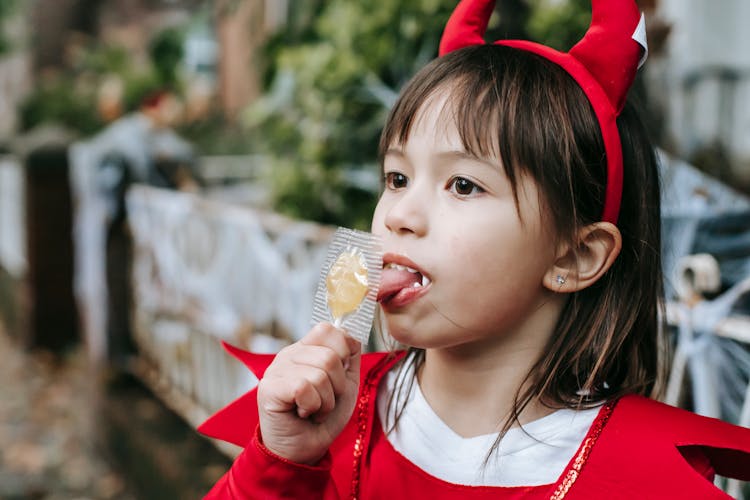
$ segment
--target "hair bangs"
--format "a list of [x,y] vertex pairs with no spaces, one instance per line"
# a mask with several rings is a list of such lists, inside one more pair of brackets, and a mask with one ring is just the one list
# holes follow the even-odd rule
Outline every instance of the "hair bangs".
[[381,164],[388,149],[405,144],[408,140],[413,129],[423,117],[427,107],[439,100],[444,101],[439,114],[438,123],[433,124],[437,134],[451,126],[455,127],[465,151],[472,156],[496,161],[510,181],[516,203],[518,208],[517,177],[522,173],[517,169],[528,170],[532,163],[523,161],[522,154],[513,146],[531,125],[519,127],[519,117],[527,116],[526,120],[530,121],[528,113],[524,113],[522,92],[516,81],[519,72],[513,68],[500,67],[502,58],[486,57],[493,52],[514,50],[498,46],[486,46],[487,50],[468,60],[455,57],[451,54],[435,60],[420,71],[404,89],[399,100],[391,111],[380,139],[379,152]]

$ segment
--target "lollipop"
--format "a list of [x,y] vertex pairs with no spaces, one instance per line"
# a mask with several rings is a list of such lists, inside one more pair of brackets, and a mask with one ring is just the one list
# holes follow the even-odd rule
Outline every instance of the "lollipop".
[[335,321],[348,314],[354,312],[360,305],[367,294],[368,286],[368,271],[364,259],[355,248],[350,251],[341,253],[329,270],[326,280],[326,285],[328,297],[328,306]]
[[382,254],[378,239],[370,233],[343,228],[338,228],[329,247],[326,261],[322,269],[314,303],[313,322],[329,321],[363,343],[367,342],[372,324],[376,302],[376,298],[382,269]]

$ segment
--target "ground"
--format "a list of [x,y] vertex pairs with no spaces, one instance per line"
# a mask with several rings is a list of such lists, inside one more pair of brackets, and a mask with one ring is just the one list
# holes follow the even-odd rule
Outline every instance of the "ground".
[[25,352],[6,333],[0,324],[0,431],[0,498],[9,500],[22,499],[107,499],[128,500],[136,498],[127,491],[125,480],[105,457],[92,432],[96,386],[92,372],[81,349],[77,349],[59,357],[45,352]]
[[13,336],[7,334],[0,321],[0,500],[73,500],[200,499],[231,465],[231,460],[163,404],[135,377],[112,368],[95,370],[87,358],[85,349],[80,345],[62,354],[23,350]]

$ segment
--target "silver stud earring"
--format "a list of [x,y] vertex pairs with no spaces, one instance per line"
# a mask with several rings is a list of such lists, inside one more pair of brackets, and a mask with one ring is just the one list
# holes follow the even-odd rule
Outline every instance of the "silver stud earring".
[[562,285],[565,284],[566,280],[562,275],[557,275],[555,279],[558,285]]

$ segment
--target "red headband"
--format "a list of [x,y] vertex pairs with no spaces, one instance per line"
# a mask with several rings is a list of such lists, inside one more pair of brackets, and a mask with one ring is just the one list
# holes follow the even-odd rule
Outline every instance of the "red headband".
[[[585,36],[566,54],[549,47],[528,41],[516,40],[499,40],[495,44],[517,48],[537,54],[557,64],[570,74],[583,90],[592,105],[601,129],[607,160],[607,183],[602,220],[616,224],[618,219],[622,195],[623,173],[622,147],[616,120],[624,105],[628,90],[632,84],[639,66],[645,59],[647,52],[644,21],[634,0],[592,0],[592,23]],[[496,0],[462,0],[456,8],[446,26],[440,45],[440,56],[467,46],[485,44],[484,37]]]

